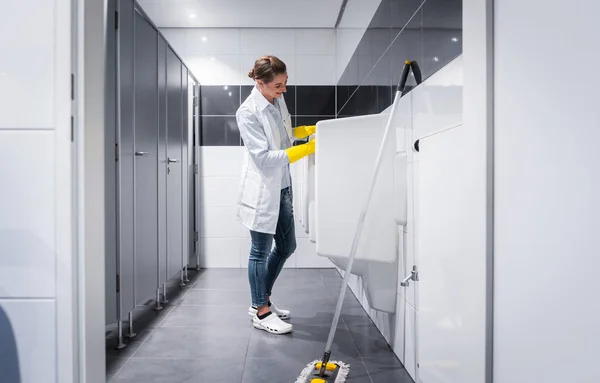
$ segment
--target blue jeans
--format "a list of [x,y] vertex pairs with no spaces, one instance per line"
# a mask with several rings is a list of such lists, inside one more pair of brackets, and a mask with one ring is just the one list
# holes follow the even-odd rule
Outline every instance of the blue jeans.
[[[295,228],[293,212],[292,198],[290,188],[281,189],[280,210],[275,235],[271,234],[250,231],[252,242],[250,252],[248,268],[248,274],[251,291],[252,305],[256,307],[268,305],[267,299],[271,294],[273,286],[286,260],[292,255],[296,248]],[[276,245],[273,247],[273,239]]]

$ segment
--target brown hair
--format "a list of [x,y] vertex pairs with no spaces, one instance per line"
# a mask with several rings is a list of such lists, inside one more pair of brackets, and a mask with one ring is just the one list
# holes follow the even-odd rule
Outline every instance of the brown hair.
[[285,73],[287,71],[286,64],[278,58],[274,56],[263,56],[256,60],[253,69],[248,73],[248,77],[254,80],[260,80],[266,83],[271,82],[275,76]]

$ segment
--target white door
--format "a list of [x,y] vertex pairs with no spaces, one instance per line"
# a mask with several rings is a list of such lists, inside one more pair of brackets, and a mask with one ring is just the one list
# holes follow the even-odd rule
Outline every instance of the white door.
[[485,234],[485,223],[480,212],[485,209],[485,203],[481,203],[481,192],[485,193],[485,183],[474,182],[473,173],[465,170],[482,165],[470,163],[465,130],[462,125],[420,140],[419,165],[417,180],[419,219],[417,242],[419,252],[418,313],[418,342],[419,381],[425,383],[481,383],[485,381],[486,276],[485,263],[485,236],[480,235],[481,228]]

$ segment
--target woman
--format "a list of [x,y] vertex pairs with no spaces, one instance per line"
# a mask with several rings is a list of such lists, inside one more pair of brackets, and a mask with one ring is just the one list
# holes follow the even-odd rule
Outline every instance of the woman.
[[250,231],[252,241],[249,258],[248,275],[251,289],[252,305],[249,310],[255,328],[275,334],[284,334],[292,331],[292,325],[281,320],[290,318],[290,312],[279,308],[269,301],[273,286],[285,262],[296,249],[295,229],[292,204],[291,176],[289,164],[315,152],[315,140],[302,145],[292,146],[293,139],[307,137],[315,132],[315,126],[292,128],[290,115],[282,95],[286,92],[287,77],[286,66],[279,58],[272,56],[264,56],[257,60],[248,75],[256,84],[250,95],[236,112],[237,123],[246,149],[238,205],[238,218]]

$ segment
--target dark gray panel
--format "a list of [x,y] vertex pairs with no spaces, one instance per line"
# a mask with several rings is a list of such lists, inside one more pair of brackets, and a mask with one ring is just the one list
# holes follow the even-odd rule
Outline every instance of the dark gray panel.
[[134,292],[134,189],[134,75],[134,2],[130,0],[121,0],[119,13],[120,23],[119,31],[120,79],[120,107],[119,162],[119,196],[119,227],[118,236],[119,252],[121,319],[126,319],[128,312],[135,307]]
[[297,86],[296,91],[297,100],[296,101],[296,107],[297,115],[335,115],[335,86]]
[[135,63],[134,67],[135,89],[135,127],[134,131],[135,143],[135,282],[136,289],[135,296],[137,305],[142,305],[156,296],[158,268],[158,171],[157,167],[158,125],[158,92],[157,41],[158,33],[143,17],[136,13],[135,18]]
[[158,108],[159,118],[158,168],[158,212],[159,218],[158,229],[159,233],[158,237],[159,251],[159,286],[167,281],[167,85],[166,81],[167,77],[166,57],[167,51],[167,44],[163,38],[159,36],[158,51],[158,66],[159,104]]
[[[116,122],[116,90],[117,77],[116,31],[109,22],[107,30],[106,84],[105,101],[105,123],[106,127],[105,132],[105,247],[105,322],[109,324],[118,321],[117,309],[118,301],[116,285],[117,263],[117,226],[116,175],[115,148],[117,127]],[[108,0],[107,4],[108,14],[112,15],[116,10],[116,0]]]
[[234,115],[239,107],[240,103],[240,85],[226,85],[224,86],[202,86],[202,115]]
[[182,86],[181,82],[182,64],[173,51],[168,47],[167,52],[167,148],[168,158],[175,162],[168,163],[167,188],[167,278],[175,277],[182,268],[183,245],[182,240],[182,137]]
[[189,119],[188,112],[189,108],[188,101],[188,72],[186,67],[182,66],[181,78],[182,86],[182,172],[182,246],[183,244],[182,263],[184,266],[188,264],[189,256],[189,220],[188,218],[190,214],[188,198],[189,188],[189,164],[190,164],[188,148],[189,148],[189,142],[188,127]]
[[201,143],[202,146],[239,146],[241,139],[235,116],[202,116]]

